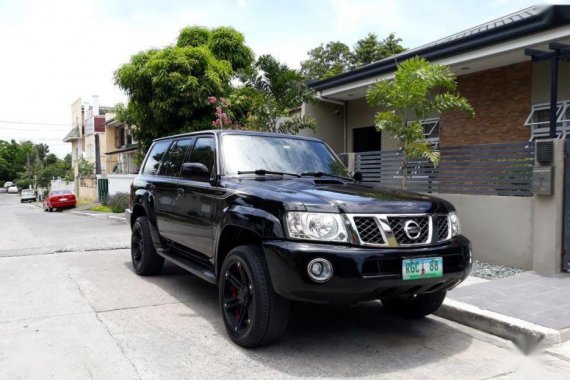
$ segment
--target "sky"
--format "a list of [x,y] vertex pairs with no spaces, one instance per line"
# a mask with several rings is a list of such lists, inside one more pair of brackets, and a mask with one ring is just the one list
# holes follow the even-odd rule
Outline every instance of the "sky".
[[[174,43],[180,30],[187,25],[217,26],[230,25],[244,34],[247,43],[257,55],[270,54],[292,67],[299,68],[300,62],[307,58],[306,52],[322,43],[339,40],[351,46],[371,31],[382,38],[393,32],[402,39],[405,47],[412,48],[541,2],[536,0],[463,0],[459,1],[383,0],[210,0],[206,1],[180,0],[147,1],[143,0],[0,0],[0,139],[30,140],[50,145],[50,151],[62,157],[71,151],[71,145],[61,141],[71,128],[71,104],[79,97],[89,102],[92,95],[99,95],[100,104],[111,106],[128,99],[114,84],[112,73],[138,51],[162,47]],[[563,0],[556,3],[570,3],[570,0]]]

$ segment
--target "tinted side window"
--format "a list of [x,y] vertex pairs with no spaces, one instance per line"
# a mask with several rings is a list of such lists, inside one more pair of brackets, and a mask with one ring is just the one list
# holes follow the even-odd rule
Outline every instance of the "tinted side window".
[[212,137],[201,137],[196,139],[196,142],[189,156],[183,165],[181,176],[183,178],[198,181],[208,181],[211,177],[212,172],[215,160],[215,139]]
[[151,148],[146,160],[145,165],[141,173],[149,175],[156,175],[160,165],[160,163],[165,152],[168,148],[170,144],[170,141],[161,141],[154,144]]
[[179,140],[173,143],[167,155],[163,161],[160,170],[160,175],[162,175],[174,177],[178,177],[180,174],[180,170],[185,158],[189,146],[191,146],[195,139],[182,139],[184,140]]

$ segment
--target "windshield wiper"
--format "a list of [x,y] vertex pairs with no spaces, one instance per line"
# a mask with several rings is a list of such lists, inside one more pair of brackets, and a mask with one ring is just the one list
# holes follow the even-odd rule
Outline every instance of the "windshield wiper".
[[302,176],[309,176],[318,177],[327,176],[337,178],[352,180],[354,180],[354,179],[350,177],[337,175],[333,174],[326,173],[319,171],[317,172],[303,172],[299,175]]
[[271,171],[263,169],[256,169],[258,170],[250,171],[238,171],[237,173],[238,175],[245,174],[268,175],[266,174],[281,175],[287,175],[291,176],[300,177],[302,176],[296,173],[291,173],[276,171]]

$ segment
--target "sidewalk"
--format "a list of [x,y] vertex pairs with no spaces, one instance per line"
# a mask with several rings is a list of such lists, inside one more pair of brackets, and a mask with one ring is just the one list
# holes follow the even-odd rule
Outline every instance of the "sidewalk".
[[538,346],[545,347],[561,343],[570,339],[570,274],[542,275],[532,272],[526,272],[511,277],[488,281],[484,280],[468,283],[448,293],[448,297],[444,304],[436,314],[443,317],[511,340],[527,353]]

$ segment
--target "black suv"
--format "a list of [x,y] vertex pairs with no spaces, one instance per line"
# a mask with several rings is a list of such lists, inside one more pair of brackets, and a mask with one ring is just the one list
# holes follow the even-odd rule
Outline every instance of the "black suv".
[[328,146],[318,139],[279,134],[237,131],[205,131],[155,140],[131,189],[131,206],[126,212],[132,231],[132,260],[135,271],[143,276],[159,273],[165,259],[218,286],[221,313],[229,335],[234,342],[245,347],[265,345],[275,341],[287,327],[290,301],[317,303],[350,303],[380,299],[386,311],[405,317],[418,318],[434,312],[442,303],[448,290],[456,286],[469,275],[472,260],[469,241],[460,234],[460,227],[453,205],[443,200],[419,194],[386,189],[356,181]]

